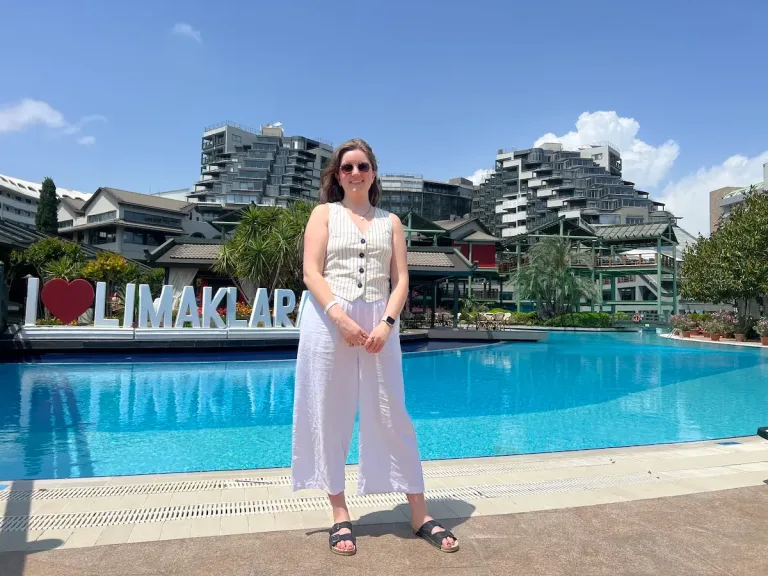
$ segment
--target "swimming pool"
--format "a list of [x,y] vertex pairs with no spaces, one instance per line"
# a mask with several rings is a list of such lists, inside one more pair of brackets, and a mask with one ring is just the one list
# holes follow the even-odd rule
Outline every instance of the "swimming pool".
[[[676,342],[645,334],[551,334],[547,342],[503,344],[404,354],[407,405],[414,422],[423,459],[434,459],[501,455],[699,440],[749,435],[768,423],[768,353],[761,350]],[[289,466],[290,458],[294,360],[229,361],[201,362],[199,357],[184,356],[179,362],[46,363],[0,365],[0,480],[27,478],[61,478]],[[355,436],[348,462],[355,463],[358,454]]]

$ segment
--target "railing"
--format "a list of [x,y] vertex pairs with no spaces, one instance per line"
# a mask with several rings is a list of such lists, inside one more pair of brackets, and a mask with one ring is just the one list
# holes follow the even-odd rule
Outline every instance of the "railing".
[[[595,267],[614,267],[618,266],[625,267],[643,267],[657,264],[657,259],[656,255],[649,256],[633,255],[617,255],[611,256],[597,257]],[[670,256],[661,255],[661,265],[670,268],[674,267],[674,261]]]
[[[629,276],[619,277],[616,279],[618,284],[626,283],[630,283],[636,281],[636,275],[631,275]],[[610,285],[611,281],[611,278],[604,278],[603,283],[605,285]]]
[[204,132],[206,132],[220,128],[228,126],[253,133],[254,134],[260,134],[260,130],[256,130],[252,128],[234,122],[228,121],[224,121],[204,128]]
[[497,154],[505,154],[515,152],[519,150],[520,150],[520,148],[514,147],[508,147],[506,148],[499,148]]

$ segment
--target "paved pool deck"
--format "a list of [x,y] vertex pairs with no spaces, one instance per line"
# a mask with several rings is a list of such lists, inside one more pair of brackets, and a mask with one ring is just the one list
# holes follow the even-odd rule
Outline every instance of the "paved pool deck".
[[760,574],[768,571],[768,441],[752,436],[719,441],[520,456],[429,462],[424,464],[430,512],[455,531],[462,547],[457,554],[442,554],[410,534],[405,499],[395,494],[358,497],[354,492],[356,467],[348,467],[348,498],[359,538],[356,557],[336,557],[327,550],[327,529],[332,520],[325,496],[316,491],[291,492],[286,469],[235,472],[103,478],[85,480],[2,482],[11,486],[0,491],[0,572],[3,576],[91,574],[399,574]]

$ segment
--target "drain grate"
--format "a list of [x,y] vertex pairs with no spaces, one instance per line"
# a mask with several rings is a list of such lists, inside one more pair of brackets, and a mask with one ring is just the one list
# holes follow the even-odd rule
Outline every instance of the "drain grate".
[[[0,518],[0,532],[36,531],[54,529],[74,529],[129,524],[149,523],[198,518],[299,512],[330,509],[330,505],[326,497],[310,497],[257,501],[173,506],[142,509],[102,511],[25,516],[13,516]],[[424,497],[430,501],[470,500],[568,492],[655,483],[690,478],[713,477],[737,473],[728,466],[708,469],[681,470],[656,474],[640,473],[606,476],[573,478],[520,484],[484,485],[427,490]],[[348,503],[356,508],[390,507],[407,502],[406,495],[397,493],[353,495],[347,497]]]
[[[0,501],[77,499],[134,495],[144,495],[230,489],[249,487],[291,486],[291,476],[274,476],[236,479],[219,479],[158,483],[62,488],[48,490],[40,489],[24,491],[0,491]],[[425,466],[423,472],[425,477],[432,478],[496,474],[520,471],[546,470],[609,465],[613,463],[612,459],[605,457],[591,458],[537,460],[484,465],[473,465],[438,467]],[[356,483],[358,478],[357,473],[352,472],[345,475],[346,482]]]

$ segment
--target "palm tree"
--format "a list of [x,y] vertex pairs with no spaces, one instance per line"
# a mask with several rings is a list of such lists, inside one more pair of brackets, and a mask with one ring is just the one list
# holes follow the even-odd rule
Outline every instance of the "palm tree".
[[521,298],[536,302],[541,318],[547,319],[577,310],[583,299],[599,301],[601,293],[593,279],[577,275],[574,266],[583,266],[591,270],[592,264],[588,256],[574,249],[570,241],[560,237],[544,238],[529,250],[527,265],[519,270],[515,279]]
[[212,268],[219,273],[230,275],[248,300],[251,303],[257,287],[264,287],[269,289],[271,295],[277,287],[298,291],[302,288],[303,274],[303,249],[304,233],[313,205],[306,202],[300,201],[291,204],[288,208],[251,206],[247,208],[231,239],[223,246],[218,259]]

